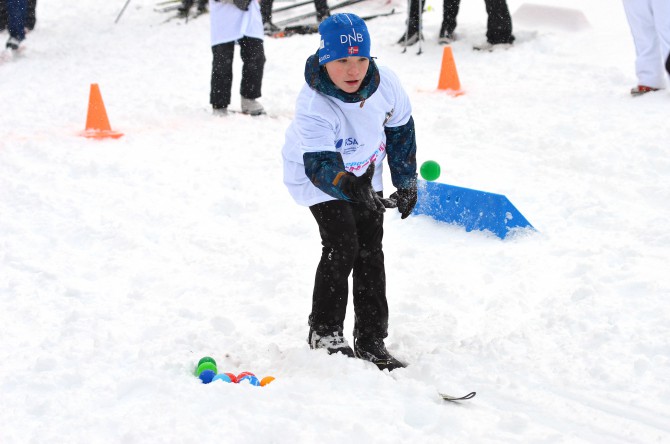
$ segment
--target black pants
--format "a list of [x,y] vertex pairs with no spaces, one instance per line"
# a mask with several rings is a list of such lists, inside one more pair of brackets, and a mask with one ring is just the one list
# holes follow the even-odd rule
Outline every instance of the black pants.
[[[35,26],[36,22],[36,16],[35,12],[36,6],[36,0],[27,0],[27,9],[25,15],[24,25],[27,30],[33,30]],[[6,0],[0,0],[0,30],[7,28],[8,20],[8,16],[6,8]]]
[[[36,22],[36,0],[27,0],[27,8],[24,23],[25,27],[29,30],[33,30],[35,26]],[[7,18],[6,1],[4,0],[0,0],[0,30],[6,28],[8,20]]]
[[[233,75],[233,64],[235,41],[212,46],[213,57],[210,96],[210,102],[214,108],[221,108],[226,107],[230,104]],[[265,59],[263,43],[262,39],[245,37],[237,41],[241,49],[240,53],[243,62],[240,92],[241,96],[248,99],[256,99],[261,97],[262,82]]]
[[422,12],[425,5],[425,0],[411,0],[408,18],[407,27],[407,35],[411,36],[415,34],[419,31],[420,26],[419,19],[420,12]]
[[460,0],[443,0],[443,19],[441,29],[441,34],[445,35],[449,34],[453,34],[455,29],[457,25],[457,20],[456,20],[459,10],[460,4]]
[[[512,34],[512,22],[510,13],[507,5],[506,0],[485,0],[485,5],[488,16],[487,25],[487,41],[492,44],[511,43],[515,40]],[[452,34],[456,27],[456,17],[459,10],[460,0],[443,0],[443,19],[442,28],[447,34]]]
[[[316,16],[318,24],[324,19],[330,16],[330,10],[328,5],[327,0],[314,0],[315,7],[317,15]],[[264,24],[272,21],[273,0],[261,0],[260,6],[261,10],[262,20]]]
[[[185,10],[189,10],[193,5],[195,0],[182,0],[182,6]],[[208,3],[207,0],[197,0],[198,6],[198,8],[202,8],[206,7]]]
[[354,337],[374,337],[383,338],[387,337],[388,321],[388,311],[384,259],[382,248],[383,228],[383,213],[370,211],[363,205],[337,200],[311,206],[310,209],[317,222],[322,242],[322,255],[316,271],[311,313],[308,322],[312,329],[321,333],[330,333],[334,331],[342,331],[345,317],[348,297],[348,278],[353,270],[353,299],[355,316]]

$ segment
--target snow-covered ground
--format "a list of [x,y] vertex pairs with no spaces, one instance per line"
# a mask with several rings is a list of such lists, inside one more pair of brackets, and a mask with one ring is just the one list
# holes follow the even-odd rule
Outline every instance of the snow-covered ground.
[[[436,42],[442,15],[441,1],[427,0],[422,56],[394,45],[403,31],[406,2],[370,0],[347,10],[363,15],[395,9],[400,13],[369,22],[375,56],[398,73],[413,101],[420,162],[431,158],[442,164],[441,182],[505,194],[539,231],[503,241],[491,235],[442,224],[423,216],[400,220],[398,213],[387,213],[385,237],[390,323],[389,349],[411,366],[388,375],[361,361],[309,350],[306,339],[314,271],[321,251],[317,228],[308,210],[294,205],[282,183],[280,150],[300,86],[305,58],[318,48],[315,35],[265,40],[267,60],[262,101],[272,117],[212,117],[208,103],[210,62],[208,18],[164,24],[153,0],[133,0],[117,25],[113,23],[124,1],[87,0],[75,3],[38,1],[38,23],[21,56],[0,66],[0,443],[310,443],[498,443],[645,443],[670,442],[670,152],[670,92],[663,91],[632,99],[627,91],[635,85],[633,44],[620,1],[534,0],[536,4],[581,9],[592,28],[579,32],[540,23],[514,27],[518,42],[510,51],[480,53],[471,46],[484,40],[486,17],[483,0],[463,2],[453,50],[465,95],[455,98],[435,91],[443,49]],[[99,83],[113,129],[126,133],[120,140],[96,141],[82,138],[90,83]],[[277,377],[266,388],[220,383],[204,385],[192,375],[194,364],[205,354],[217,359],[220,371]],[[475,399],[459,405],[442,402],[437,391],[458,394],[477,391]],[[237,107],[240,63],[237,57],[233,107]],[[513,13],[522,1],[508,0]],[[350,314],[344,329],[351,340]]]

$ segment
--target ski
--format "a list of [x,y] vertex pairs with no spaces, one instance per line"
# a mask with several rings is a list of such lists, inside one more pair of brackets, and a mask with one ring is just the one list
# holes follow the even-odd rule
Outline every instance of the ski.
[[294,114],[283,114],[269,113],[265,110],[263,113],[254,115],[245,113],[239,109],[234,109],[228,108],[226,114],[213,114],[211,109],[203,108],[203,110],[215,118],[219,118],[223,120],[230,118],[234,116],[243,116],[256,119],[278,119],[284,117],[288,119],[292,119]]
[[196,10],[196,12],[195,12],[189,16],[189,20],[191,19],[195,19],[203,15],[205,15],[209,13],[209,11],[208,10],[200,11],[201,10]]
[[[313,34],[318,32],[318,24],[309,24],[305,25],[294,25],[288,26],[276,32],[269,35],[274,38],[279,38],[288,37],[294,35],[298,35]],[[368,21],[375,18],[393,15],[395,13],[395,9],[392,9],[390,12],[377,14],[361,17],[364,21]]]
[[172,21],[176,19],[184,19],[184,23],[188,23],[188,22],[208,13],[208,11],[197,11],[193,13],[189,13],[188,17],[183,15],[184,14],[179,13],[171,16],[160,23],[164,24]]
[[391,15],[395,14],[395,9],[394,7],[391,11],[384,13],[380,13],[366,16],[362,17],[361,18],[366,21],[380,17],[390,16]]
[[271,117],[264,111],[258,114],[252,114],[244,112],[240,110],[229,109],[228,108],[227,113],[231,114],[242,115],[252,117],[261,117],[265,116],[267,117]]
[[281,38],[288,37],[294,35],[298,35],[313,34],[318,32],[318,24],[310,24],[306,25],[296,25],[288,26],[278,31],[271,34],[271,37],[276,38]]
[[502,50],[507,50],[513,47],[512,43],[492,44],[485,42],[485,43],[474,45],[473,48],[474,51],[491,52]]
[[472,399],[476,394],[476,392],[471,392],[466,395],[458,397],[459,396],[454,396],[442,393],[439,393],[443,400],[451,402],[457,402],[459,401]]
[[180,8],[181,7],[181,3],[177,4],[176,4],[159,8],[154,8],[154,11],[164,13],[174,11]]
[[308,0],[300,2],[291,4],[292,5],[285,6],[275,9],[272,10],[273,15],[275,13],[284,11],[298,7],[307,5],[311,3],[314,3],[314,0]]
[[[312,17],[317,15],[317,11],[313,11],[308,13],[303,14],[273,23],[278,26],[286,25],[303,19]],[[334,5],[329,8],[331,10],[339,9],[345,7],[362,2],[367,0],[345,0],[345,1],[338,3]]]
[[173,15],[162,21],[161,24],[165,24],[174,20],[179,19],[184,19],[186,23],[188,21],[188,17],[183,16],[181,13],[179,13],[174,15]]

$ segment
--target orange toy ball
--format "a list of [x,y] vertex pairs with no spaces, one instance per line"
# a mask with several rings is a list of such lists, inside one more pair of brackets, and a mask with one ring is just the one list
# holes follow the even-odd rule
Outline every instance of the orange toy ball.
[[263,378],[260,383],[261,386],[265,386],[275,380],[275,378],[271,376],[267,376]]

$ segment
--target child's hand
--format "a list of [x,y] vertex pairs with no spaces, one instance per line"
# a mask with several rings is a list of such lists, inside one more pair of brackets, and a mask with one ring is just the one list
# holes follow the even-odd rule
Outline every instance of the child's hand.
[[385,212],[385,208],[381,199],[374,190],[371,184],[372,178],[374,176],[375,164],[371,163],[364,174],[359,177],[352,174],[348,174],[342,178],[342,192],[354,201],[364,204],[369,210],[380,212]]
[[390,196],[390,200],[391,199],[395,200],[398,208],[398,210],[401,214],[401,219],[407,218],[411,213],[416,204],[417,200],[417,186],[413,185],[412,187],[405,189],[399,189]]

